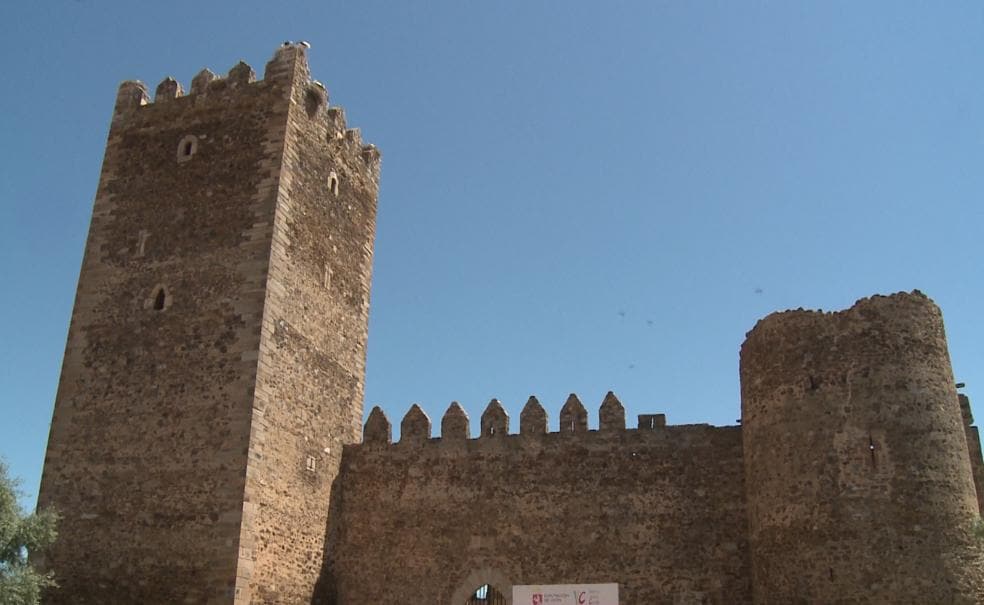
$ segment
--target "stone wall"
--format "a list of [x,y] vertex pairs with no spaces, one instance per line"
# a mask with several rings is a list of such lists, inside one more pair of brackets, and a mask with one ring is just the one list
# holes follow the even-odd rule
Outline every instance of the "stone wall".
[[748,335],[741,352],[742,409],[750,547],[756,603],[913,602],[936,603],[984,603],[984,560],[969,531],[979,509],[961,411],[953,378],[939,309],[920,292],[864,299],[844,312],[791,311],[773,314],[760,321]]
[[282,50],[273,64],[294,82],[285,138],[285,150],[275,219],[260,348],[255,407],[257,414],[250,442],[241,571],[237,603],[308,603],[321,568],[330,495],[344,445],[358,442],[361,433],[370,285],[378,184],[379,154],[374,147],[362,144],[358,130],[347,129],[341,108],[328,107],[328,95],[323,85],[310,79],[303,47],[295,46]]
[[510,434],[510,418],[495,399],[485,409],[473,440],[466,411],[454,403],[443,417],[439,439],[418,405],[402,419],[400,443],[391,443],[392,427],[380,409],[373,410],[360,437],[379,156],[329,103],[324,85],[310,79],[303,45],[285,44],[268,64],[262,81],[242,62],[220,79],[206,69],[193,79],[188,96],[173,78],[161,81],[152,104],[142,83],[125,82],[119,90],[83,261],[38,501],[62,514],[59,540],[41,559],[62,584],[47,603],[309,603],[416,603],[461,605],[478,586],[489,582],[509,596],[512,584],[619,583],[623,604],[854,602],[984,603],[984,558],[970,531],[984,500],[984,462],[966,398],[956,394],[939,310],[919,292],[867,299],[840,313],[796,311],[774,314],[758,323],[741,349],[742,427],[668,426],[660,414],[639,416],[638,429],[626,429],[624,408],[611,392],[599,408],[597,432],[589,430],[589,413],[574,395],[559,410],[559,432],[548,432],[547,411],[532,397],[519,417],[519,434]]
[[508,419],[494,400],[482,417],[482,436],[469,440],[461,408],[453,404],[442,423],[442,438],[430,438],[430,421],[415,405],[403,421],[400,443],[389,444],[389,423],[377,407],[366,423],[366,443],[345,448],[333,503],[327,567],[316,603],[426,603],[463,605],[471,592],[488,581],[509,596],[512,584],[618,582],[623,603],[669,604],[690,603],[751,603],[747,551],[740,427],[659,426],[644,417],[646,428],[626,430],[622,408],[611,394],[603,406],[601,431],[587,431],[585,408],[573,396],[560,416],[564,432],[547,433],[546,413],[533,399],[522,413],[520,434],[508,434]]
[[285,81],[254,82],[251,68],[240,63],[223,79],[202,71],[188,96],[172,78],[162,82],[151,104],[142,83],[125,82],[119,90],[93,213],[52,424],[38,505],[55,506],[63,517],[58,540],[45,558],[61,585],[48,602],[232,602],[254,384],[271,230],[287,109]]
[[63,515],[59,539],[44,559],[61,584],[48,603],[160,603],[305,602],[320,571],[330,491],[343,444],[358,441],[361,419],[367,321],[379,154],[345,126],[340,108],[329,108],[325,87],[310,80],[304,46],[288,44],[277,51],[259,82],[250,66],[240,63],[221,79],[205,69],[192,81],[190,95],[171,77],[160,83],[152,104],[142,83],[126,82],[119,90],[87,244],[52,424],[38,505],[55,507]]
[[958,394],[958,399],[964,422],[964,426],[969,450],[970,460],[980,512],[984,513],[984,458],[982,458],[982,450],[979,429],[973,425],[974,419],[972,413],[969,399],[966,395]]

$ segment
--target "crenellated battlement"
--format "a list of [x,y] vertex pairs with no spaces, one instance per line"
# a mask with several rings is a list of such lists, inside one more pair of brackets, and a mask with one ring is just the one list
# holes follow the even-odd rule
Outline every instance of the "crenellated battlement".
[[380,158],[308,70],[307,43],[283,43],[259,77],[242,61],[221,75],[204,68],[186,86],[169,75],[152,90],[137,80],[120,85],[92,216],[52,422],[38,506],[59,508],[65,530],[42,558],[62,586],[46,603],[466,603],[485,584],[508,596],[512,584],[615,582],[621,603],[913,602],[984,603],[984,553],[972,531],[984,504],[984,461],[968,398],[956,390],[940,310],[920,292],[869,297],[840,312],[788,310],[759,320],[740,347],[741,419],[738,426],[667,425],[665,414],[639,414],[634,428],[627,428],[625,407],[612,391],[596,407],[571,394],[549,411],[532,395],[515,423],[501,401],[491,399],[477,418],[452,401],[436,429],[424,409],[414,402],[401,420],[398,443],[384,410],[375,406],[361,428]]
[[[494,440],[510,437],[529,437],[564,434],[658,431],[669,428],[715,428],[708,424],[682,425],[667,428],[664,414],[640,414],[636,429],[626,429],[625,408],[614,393],[609,391],[598,408],[598,430],[589,429],[587,410],[576,394],[570,394],[560,410],[557,430],[552,432],[548,428],[548,414],[535,396],[530,396],[520,414],[519,433],[510,433],[510,417],[498,399],[492,398],[480,416],[480,435],[471,437],[469,415],[457,401],[452,402],[442,416],[439,435],[432,436],[432,421],[417,403],[412,405],[401,421],[399,444],[420,444],[439,441]],[[362,443],[373,446],[392,445],[392,425],[385,413],[378,405],[371,410],[365,424]]]
[[347,148],[370,166],[378,165],[381,153],[374,145],[364,143],[359,128],[347,128],[344,109],[329,106],[329,93],[324,84],[311,78],[308,63],[305,44],[284,43],[265,66],[262,80],[258,79],[255,70],[244,61],[240,61],[221,76],[205,67],[194,76],[188,90],[173,76],[166,76],[156,87],[152,98],[148,86],[139,80],[124,81],[119,85],[112,123],[118,124],[146,111],[170,111],[205,107],[211,104],[234,104],[262,91],[268,91],[290,96],[295,103],[302,104],[309,118],[320,122],[325,131],[325,138],[330,145]]
[[[295,44],[286,44],[277,50],[273,58],[266,64],[263,80],[257,80],[255,70],[244,61],[240,61],[229,70],[225,76],[219,76],[207,68],[203,68],[192,80],[190,91],[186,93],[181,83],[171,76],[165,77],[156,88],[152,100],[147,86],[139,80],[124,81],[120,86],[115,109],[117,114],[124,114],[146,106],[171,102],[177,99],[190,97],[199,102],[208,98],[223,97],[249,86],[268,86],[274,83],[289,83],[298,72],[304,74],[310,81],[305,48]],[[324,101],[327,103],[327,92]]]
[[[64,588],[50,603],[176,603],[184,602],[261,603],[272,593],[278,602],[308,602],[317,576],[333,486],[344,444],[358,441],[362,429],[366,343],[379,179],[379,152],[346,124],[342,109],[329,106],[328,89],[309,74],[307,45],[286,43],[260,69],[235,61],[225,70],[201,69],[190,81],[168,76],[155,85],[130,80],[119,86],[95,198],[63,373],[80,379],[61,381],[40,500],[64,510],[67,530],[46,557]],[[88,465],[98,434],[112,435],[101,448],[98,472]],[[125,359],[127,350],[141,361],[126,371],[108,359]],[[101,512],[115,510],[141,511],[125,517]],[[155,518],[163,533],[142,523]],[[213,440],[205,427],[222,427]]]
[[[413,405],[402,420],[400,442],[391,444],[391,424],[378,406],[368,416],[363,444],[344,445],[334,492],[341,494],[330,516],[327,574],[339,579],[337,599],[317,602],[428,603],[465,603],[478,585],[490,580],[474,570],[497,569],[514,584],[532,584],[550,577],[572,582],[607,577],[619,583],[621,603],[752,603],[748,567],[747,524],[742,467],[742,427],[697,425],[666,426],[661,415],[640,415],[638,429],[625,429],[625,409],[614,393],[607,393],[599,407],[587,406],[574,394],[551,406],[552,420],[536,397],[530,397],[520,413],[518,434],[500,401],[493,398],[481,413],[480,434],[469,433],[469,416],[456,401],[443,412],[438,437],[431,436],[431,422],[419,405]],[[397,593],[387,579],[394,576],[402,579]]]

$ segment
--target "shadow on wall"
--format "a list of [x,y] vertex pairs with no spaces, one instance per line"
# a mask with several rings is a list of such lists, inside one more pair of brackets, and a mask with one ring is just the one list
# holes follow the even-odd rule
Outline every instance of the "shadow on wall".
[[345,463],[343,457],[342,466],[333,482],[330,499],[328,521],[325,530],[324,550],[322,562],[322,568],[314,587],[311,605],[338,605],[337,589],[336,580],[331,571],[334,564],[330,554],[337,552],[336,546],[338,543],[339,521],[342,517],[340,510],[342,503],[341,476],[345,471],[344,467]]

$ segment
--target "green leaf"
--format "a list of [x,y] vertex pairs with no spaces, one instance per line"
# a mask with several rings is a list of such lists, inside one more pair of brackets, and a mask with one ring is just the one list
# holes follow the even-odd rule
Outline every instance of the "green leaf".
[[0,459],[0,605],[38,605],[43,590],[56,585],[51,573],[42,573],[34,569],[28,560],[29,553],[46,547],[55,541],[58,515],[49,509],[36,514],[25,514],[18,502],[18,482],[9,477],[6,464]]

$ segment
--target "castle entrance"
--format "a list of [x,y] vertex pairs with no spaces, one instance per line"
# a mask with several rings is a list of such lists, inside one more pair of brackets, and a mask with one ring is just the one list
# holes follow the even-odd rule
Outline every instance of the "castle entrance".
[[506,605],[506,599],[504,595],[492,585],[488,584],[484,584],[478,588],[463,605]]

